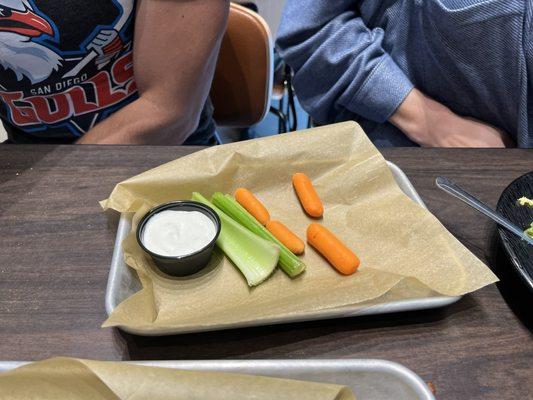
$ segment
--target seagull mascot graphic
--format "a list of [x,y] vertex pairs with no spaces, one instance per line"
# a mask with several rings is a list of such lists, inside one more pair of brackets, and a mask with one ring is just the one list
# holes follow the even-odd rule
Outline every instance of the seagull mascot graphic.
[[[71,63],[72,59],[64,60],[61,55],[52,49],[33,40],[43,35],[54,36],[54,29],[50,23],[36,11],[29,0],[0,0],[0,64],[4,69],[13,71],[19,81],[26,77],[33,85],[45,80],[61,68],[66,60]],[[94,60],[99,70],[113,59],[122,50],[122,42],[119,35],[119,31],[126,23],[133,10],[133,0],[119,0],[115,2],[122,12],[120,17],[112,29],[102,29],[86,47],[88,54],[81,58],[71,70],[63,75],[63,78],[74,76],[93,60]]]
[[34,12],[32,7],[27,0],[0,0],[0,64],[7,70],[12,70],[19,81],[26,77],[34,84],[38,83],[46,79],[61,66],[62,58],[52,50],[31,40],[44,34],[53,36],[54,32],[52,27],[48,21]]

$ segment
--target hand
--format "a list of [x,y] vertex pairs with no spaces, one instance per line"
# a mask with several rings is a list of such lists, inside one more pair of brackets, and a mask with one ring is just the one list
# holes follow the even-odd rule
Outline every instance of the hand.
[[96,62],[98,69],[102,68],[110,61],[119,54],[122,49],[123,44],[118,32],[115,30],[101,30],[98,34],[87,46],[87,50],[94,50],[98,55]]
[[505,147],[511,143],[509,137],[501,130],[483,122],[470,118],[459,116],[443,105],[426,96],[416,89],[413,89],[389,121],[399,128],[412,140],[425,147]]

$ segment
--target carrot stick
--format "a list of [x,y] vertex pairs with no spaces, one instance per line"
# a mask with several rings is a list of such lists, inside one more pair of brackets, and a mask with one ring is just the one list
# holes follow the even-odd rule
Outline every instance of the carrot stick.
[[307,230],[307,241],[321,254],[330,262],[330,264],[342,274],[347,275],[353,274],[360,265],[360,261],[356,255],[347,247],[330,231],[328,229],[317,223],[311,223]]
[[304,252],[305,246],[304,242],[284,225],[280,222],[271,220],[266,225],[267,230],[290,250],[293,254],[301,254]]
[[302,206],[308,215],[312,217],[318,218],[323,215],[324,209],[321,201],[312,184],[311,180],[305,174],[301,173],[295,173],[292,178],[292,182],[298,197]]
[[238,188],[235,192],[235,198],[238,203],[242,206],[255,218],[264,226],[270,219],[269,213],[262,203],[248,190],[243,188]]

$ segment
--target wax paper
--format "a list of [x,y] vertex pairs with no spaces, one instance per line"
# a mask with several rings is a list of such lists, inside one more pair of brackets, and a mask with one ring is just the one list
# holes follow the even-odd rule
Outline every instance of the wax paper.
[[[408,198],[397,185],[383,157],[356,123],[348,122],[266,138],[212,147],[176,160],[119,183],[102,206],[121,212],[134,212],[132,233],[123,241],[125,262],[136,270],[143,288],[119,305],[103,326],[123,326],[151,332],[179,332],[217,329],[296,317],[304,320],[306,314],[358,305],[379,304],[392,296],[395,300],[411,298],[422,290],[437,295],[458,296],[474,291],[497,280],[494,273],[452,236],[431,213]],[[194,190],[208,197],[217,191],[232,194],[237,187],[249,188],[268,209],[272,219],[280,220],[301,238],[305,238],[306,229],[312,221],[303,211],[291,184],[291,176],[297,172],[304,172],[310,177],[325,206],[324,216],[319,222],[330,229],[360,257],[362,266],[351,276],[340,275],[309,245],[302,258],[307,265],[306,271],[295,279],[290,278],[280,270],[259,287],[249,288],[237,268],[221,252],[216,252],[209,267],[197,275],[185,278],[172,278],[161,274],[137,243],[133,234],[138,221],[151,207],[164,202],[189,198]],[[412,285],[412,292],[405,286]]]
[[135,365],[121,362],[108,362],[63,358],[56,358],[26,365],[0,375],[0,398],[6,400],[27,400],[31,399],[48,400],[66,399],[87,400],[146,400],[181,400],[186,399],[211,400],[237,400],[241,399],[268,400],[274,399],[287,400],[309,399],[314,400],[350,400],[355,399],[348,388],[337,385],[246,375],[212,372],[187,371],[165,368]]

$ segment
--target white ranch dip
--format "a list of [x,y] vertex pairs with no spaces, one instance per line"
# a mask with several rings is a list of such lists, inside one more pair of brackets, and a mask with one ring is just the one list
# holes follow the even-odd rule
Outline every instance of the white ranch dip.
[[216,235],[216,227],[212,220],[203,213],[196,211],[188,211],[166,210],[153,215],[146,223],[143,230],[142,241],[145,247],[152,252],[164,256],[183,256],[191,254],[200,250],[210,243]]

